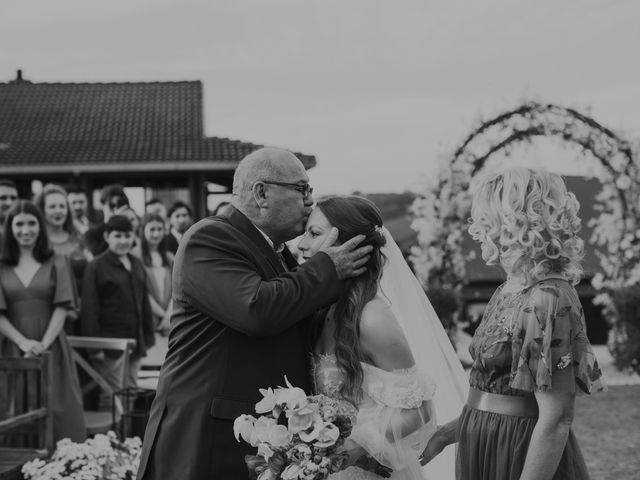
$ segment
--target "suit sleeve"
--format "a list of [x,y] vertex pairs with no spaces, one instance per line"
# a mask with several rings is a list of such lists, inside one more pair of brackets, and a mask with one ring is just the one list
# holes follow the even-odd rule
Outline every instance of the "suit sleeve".
[[238,331],[251,336],[268,336],[277,334],[321,308],[334,302],[338,296],[340,285],[333,262],[326,254],[320,253],[294,271],[285,273],[280,276],[266,279],[258,271],[250,246],[240,241],[232,228],[225,224],[215,223],[203,227],[193,233],[186,244],[181,266],[174,266],[174,297],[179,300],[182,296],[200,312]]

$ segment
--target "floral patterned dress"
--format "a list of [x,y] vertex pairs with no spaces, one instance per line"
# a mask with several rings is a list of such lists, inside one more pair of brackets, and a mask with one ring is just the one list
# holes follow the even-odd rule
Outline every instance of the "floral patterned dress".
[[[481,323],[470,345],[470,352],[474,360],[470,374],[470,386],[482,391],[496,394],[521,397],[533,397],[535,391],[557,391],[575,393],[578,389],[586,393],[605,389],[601,371],[587,338],[583,311],[576,291],[570,283],[561,279],[544,279],[518,292],[505,293],[502,285],[490,300]],[[464,406],[458,426],[457,478],[461,480],[510,480],[519,478],[524,465],[531,436],[538,418],[504,415],[476,409]],[[588,480],[589,476],[581,453],[572,431],[553,480]]]

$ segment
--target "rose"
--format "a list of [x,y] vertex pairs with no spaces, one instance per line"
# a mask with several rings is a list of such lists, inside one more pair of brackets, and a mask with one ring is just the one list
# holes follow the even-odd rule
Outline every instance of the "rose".
[[325,423],[323,427],[318,434],[315,446],[322,448],[326,448],[331,446],[335,444],[338,439],[340,435],[340,430],[334,424],[330,423]]
[[312,450],[308,445],[304,444],[298,444],[288,450],[287,454],[287,458],[292,461],[299,462],[303,460],[310,459],[312,455]]
[[292,433],[288,431],[287,427],[283,425],[270,425],[267,431],[268,436],[267,441],[272,447],[277,448],[283,447],[290,443],[292,439]]

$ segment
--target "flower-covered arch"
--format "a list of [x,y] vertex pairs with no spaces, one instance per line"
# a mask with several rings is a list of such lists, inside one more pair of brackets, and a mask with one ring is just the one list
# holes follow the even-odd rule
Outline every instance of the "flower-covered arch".
[[615,327],[617,313],[612,301],[612,292],[640,283],[640,178],[632,144],[588,116],[573,109],[550,104],[527,102],[482,123],[469,134],[451,156],[446,159],[434,181],[412,205],[413,227],[418,233],[417,246],[413,248],[411,258],[416,274],[427,289],[434,287],[448,288],[459,291],[466,282],[466,265],[470,253],[462,251],[463,236],[470,213],[471,196],[469,189],[472,178],[480,171],[491,156],[497,153],[509,155],[514,146],[531,141],[537,137],[555,137],[567,143],[579,146],[586,157],[595,158],[603,167],[598,175],[603,187],[597,197],[599,217],[587,220],[594,230],[592,238],[586,240],[596,246],[603,273],[594,276],[593,285],[601,293],[595,300],[605,306],[605,314]]

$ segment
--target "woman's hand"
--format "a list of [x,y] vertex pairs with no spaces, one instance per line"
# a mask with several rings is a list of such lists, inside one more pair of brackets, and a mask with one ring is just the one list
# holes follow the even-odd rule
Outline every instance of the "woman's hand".
[[43,345],[39,342],[35,340],[29,339],[23,339],[25,340],[19,343],[18,342],[18,346],[23,353],[27,356],[36,356],[41,354],[45,350]]
[[420,458],[420,464],[425,465],[443,451],[445,447],[456,442],[457,442],[456,433],[458,422],[458,417],[448,423],[438,427],[435,433],[431,438],[428,443]]
[[421,465],[425,465],[442,452],[447,445],[446,439],[442,433],[442,427],[440,427],[433,436],[429,440],[425,449],[422,454],[419,458]]

